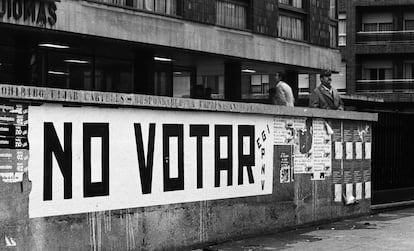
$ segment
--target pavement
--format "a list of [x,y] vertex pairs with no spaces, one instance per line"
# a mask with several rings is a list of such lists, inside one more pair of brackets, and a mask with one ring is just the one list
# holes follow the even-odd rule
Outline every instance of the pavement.
[[207,247],[201,250],[208,251],[240,251],[285,250],[345,250],[362,250],[366,251],[373,250],[414,250],[414,207],[381,212],[366,216],[344,220],[337,222],[284,232],[280,232],[263,236],[228,242]]

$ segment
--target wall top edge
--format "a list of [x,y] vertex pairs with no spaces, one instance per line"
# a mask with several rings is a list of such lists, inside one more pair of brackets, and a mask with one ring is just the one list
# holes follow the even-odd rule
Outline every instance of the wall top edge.
[[33,103],[63,103],[71,105],[95,105],[119,107],[132,107],[150,109],[195,110],[209,112],[222,112],[286,116],[305,117],[313,117],[344,120],[371,121],[377,121],[379,116],[375,113],[327,110],[304,107],[289,107],[263,104],[208,100],[167,97],[135,94],[77,90],[27,86],[19,85],[0,84],[0,98]]

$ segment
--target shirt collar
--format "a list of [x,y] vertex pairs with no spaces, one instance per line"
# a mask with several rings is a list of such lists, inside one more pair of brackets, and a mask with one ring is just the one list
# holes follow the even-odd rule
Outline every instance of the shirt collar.
[[329,92],[333,91],[332,90],[332,86],[331,88],[326,87],[325,85],[321,84],[322,88],[323,88]]

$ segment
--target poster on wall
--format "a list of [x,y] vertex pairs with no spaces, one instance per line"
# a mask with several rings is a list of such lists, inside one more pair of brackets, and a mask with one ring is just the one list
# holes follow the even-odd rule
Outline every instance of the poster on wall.
[[168,204],[272,194],[273,180],[273,122],[271,117],[222,113],[212,113],[127,109],[64,107],[56,105],[29,106],[29,141],[30,145],[29,178],[32,182],[32,189],[29,199],[29,217],[40,217]]
[[28,158],[29,157],[28,150],[28,143],[27,136],[28,132],[27,121],[27,105],[11,103],[1,103],[0,108],[0,178],[3,182],[12,183],[22,182],[24,173],[27,172]]
[[280,174],[280,183],[289,183],[294,181],[293,162],[293,155],[292,157],[293,150],[293,146],[291,145],[280,145],[282,146],[277,146],[279,149],[278,154],[279,152],[279,158],[280,168],[279,166]]
[[275,145],[288,145],[293,146],[293,158],[294,174],[311,174],[311,178],[315,180],[324,180],[326,176],[330,176],[332,174],[331,151],[332,153],[331,136],[333,133],[332,129],[326,121],[321,119],[303,118],[281,118],[277,117],[274,119]]

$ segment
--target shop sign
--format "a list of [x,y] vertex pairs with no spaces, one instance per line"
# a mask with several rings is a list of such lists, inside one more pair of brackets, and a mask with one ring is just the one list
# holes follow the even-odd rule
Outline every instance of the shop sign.
[[273,158],[272,117],[223,113],[171,111],[127,108],[123,109],[75,107],[64,107],[56,105],[29,106],[29,138],[30,154],[28,174],[32,184],[29,205],[29,217],[40,217],[168,204],[272,194]]
[[59,0],[0,0],[0,20],[12,22],[21,23],[27,24],[28,23],[43,27],[47,25],[54,26],[57,20],[57,14],[56,16],[57,7],[55,2],[59,2]]

